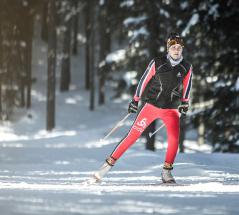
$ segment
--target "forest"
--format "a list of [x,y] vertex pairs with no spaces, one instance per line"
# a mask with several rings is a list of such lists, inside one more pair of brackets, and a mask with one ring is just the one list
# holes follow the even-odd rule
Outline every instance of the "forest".
[[[168,0],[40,0],[0,0],[0,121],[11,121],[16,109],[31,109],[32,86],[38,81],[35,77],[32,65],[33,42],[36,36],[36,28],[39,29],[41,39],[47,46],[47,73],[46,130],[51,131],[55,126],[55,97],[57,82],[59,80],[59,91],[63,93],[69,91],[71,83],[71,56],[78,56],[79,49],[84,49],[84,72],[84,84],[83,89],[89,92],[88,104],[91,111],[97,111],[98,106],[106,106],[111,100],[107,91],[109,84],[115,92],[115,98],[119,98],[124,94],[133,95],[139,80],[151,59],[166,53],[166,37],[171,32],[179,32],[184,39],[185,47],[183,53],[184,57],[193,64],[193,83],[189,114],[181,119],[181,137],[183,141],[186,128],[195,128],[198,133],[198,141],[200,145],[206,141],[212,144],[214,152],[239,152],[239,52],[239,30],[239,5],[238,1],[226,0],[176,1]],[[149,130],[156,129],[153,123]],[[154,147],[152,142],[149,149]],[[58,60],[60,66],[55,65]],[[124,79],[126,73],[128,78]]]

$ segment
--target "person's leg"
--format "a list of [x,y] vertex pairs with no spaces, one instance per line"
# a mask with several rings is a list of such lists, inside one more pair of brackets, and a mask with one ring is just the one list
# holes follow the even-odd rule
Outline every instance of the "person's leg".
[[127,137],[123,138],[113,151],[110,156],[110,157],[107,158],[105,163],[101,166],[100,170],[96,173],[95,173],[94,177],[99,181],[103,178],[106,173],[110,170],[115,163],[132,144],[136,142],[136,141],[140,136],[149,124],[156,119],[157,115],[157,108],[150,104],[146,103],[142,109],[140,111],[130,130],[126,136]]
[[173,164],[178,150],[179,138],[180,127],[179,114],[177,110],[173,109],[166,109],[168,110],[161,118],[165,124],[165,125],[167,132],[168,145],[165,159],[165,163],[172,164]]
[[157,111],[156,113],[155,108],[153,105],[149,104],[146,103],[144,107],[141,110],[133,124],[130,130],[127,135],[123,138],[113,151],[110,157],[114,159],[114,160],[118,160],[122,155],[131,145],[135,143],[138,138],[140,137],[143,132],[147,127],[147,126],[151,124],[151,122],[155,120],[157,116]]
[[165,161],[162,174],[162,178],[164,182],[176,182],[171,174],[171,170],[173,169],[173,164],[178,150],[179,138],[180,127],[179,114],[177,110],[173,109],[165,112],[161,117],[165,124],[167,131],[168,145],[166,153]]

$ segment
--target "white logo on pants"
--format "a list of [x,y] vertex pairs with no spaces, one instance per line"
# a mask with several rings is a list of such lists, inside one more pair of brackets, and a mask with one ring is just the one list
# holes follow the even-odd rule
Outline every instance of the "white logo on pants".
[[145,118],[144,118],[139,122],[136,124],[139,126],[145,128],[147,124],[146,123],[147,119]]
[[143,132],[146,127],[147,127],[147,123],[145,122],[147,122],[147,118],[143,118],[141,121],[137,122],[135,126],[133,126],[133,130],[134,129],[138,131]]

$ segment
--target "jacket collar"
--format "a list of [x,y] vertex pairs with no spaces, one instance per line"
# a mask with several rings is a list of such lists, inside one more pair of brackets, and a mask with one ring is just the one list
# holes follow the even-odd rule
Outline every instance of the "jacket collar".
[[175,60],[168,54],[167,53],[167,58],[170,62],[173,67],[179,64],[179,62],[180,64],[183,59],[183,57],[182,55],[179,59]]

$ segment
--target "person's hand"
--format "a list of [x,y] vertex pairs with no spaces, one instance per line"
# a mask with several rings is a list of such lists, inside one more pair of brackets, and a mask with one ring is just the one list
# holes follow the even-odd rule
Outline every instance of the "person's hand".
[[189,103],[187,102],[182,102],[181,105],[178,106],[178,111],[182,114],[186,115],[187,112],[189,108]]
[[129,103],[128,112],[129,113],[137,113],[138,107],[138,102],[133,100]]

